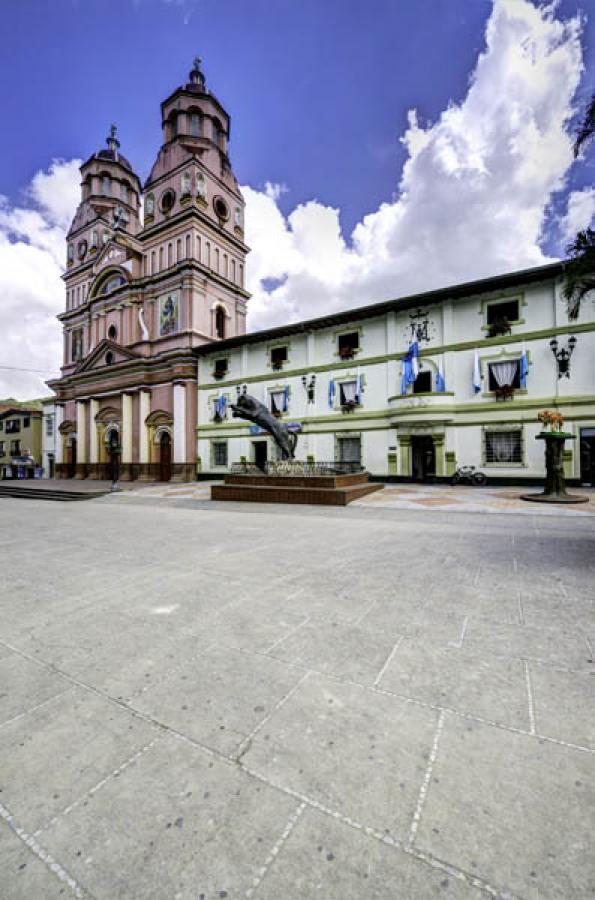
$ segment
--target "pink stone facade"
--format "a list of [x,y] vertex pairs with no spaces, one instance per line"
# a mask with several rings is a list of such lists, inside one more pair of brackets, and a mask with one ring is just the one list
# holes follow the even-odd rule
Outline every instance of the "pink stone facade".
[[247,295],[244,284],[247,247],[244,242],[244,202],[228,156],[230,118],[206,85],[197,59],[187,81],[161,104],[163,142],[144,187],[121,151],[113,125],[105,149],[94,154],[81,166],[81,200],[67,237],[67,254],[65,311],[59,315],[65,337],[61,378],[48,383],[56,393],[58,440],[56,467],[57,477],[109,478],[117,461],[121,479],[192,480],[196,473],[196,348],[204,344],[245,334]]

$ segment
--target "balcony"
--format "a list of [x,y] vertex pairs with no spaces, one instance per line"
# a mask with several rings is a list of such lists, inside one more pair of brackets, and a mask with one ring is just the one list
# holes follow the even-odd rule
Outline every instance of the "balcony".
[[388,409],[400,418],[409,416],[417,417],[421,415],[425,418],[437,414],[439,418],[444,419],[444,411],[454,404],[454,392],[429,392],[427,393],[407,394],[403,395],[399,394],[388,398]]

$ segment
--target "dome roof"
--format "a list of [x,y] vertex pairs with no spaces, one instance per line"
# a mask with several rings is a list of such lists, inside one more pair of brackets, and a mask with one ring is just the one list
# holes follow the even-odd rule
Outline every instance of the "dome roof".
[[107,149],[102,149],[94,154],[94,158],[110,160],[119,164],[133,172],[134,172],[131,164],[128,159],[121,154],[117,150]]

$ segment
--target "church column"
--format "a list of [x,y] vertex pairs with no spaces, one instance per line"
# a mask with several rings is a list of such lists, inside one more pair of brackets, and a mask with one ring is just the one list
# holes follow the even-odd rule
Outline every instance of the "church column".
[[63,461],[63,449],[64,437],[60,431],[60,427],[64,419],[64,405],[60,403],[57,403],[55,409],[55,477],[59,478],[63,476],[62,469]]
[[121,455],[120,478],[124,482],[132,479],[132,395],[128,392],[123,392],[122,397],[121,441]]
[[177,481],[182,481],[187,480],[186,465],[186,385],[183,383],[174,383],[173,388],[173,427],[174,431],[173,448],[173,464],[172,480]]
[[91,399],[89,402],[89,462],[90,466],[89,477],[94,478],[99,478],[98,468],[99,458],[98,433],[97,425],[95,418],[98,412],[99,405],[97,400]]
[[145,424],[146,420],[150,413],[151,395],[150,391],[142,389],[139,392],[139,461],[140,465],[139,474],[139,480],[151,481],[150,466],[149,427]]
[[76,434],[77,446],[77,457],[75,478],[84,478],[86,474],[87,452],[86,432],[87,420],[87,405],[85,401],[76,401],[76,424],[77,430]]

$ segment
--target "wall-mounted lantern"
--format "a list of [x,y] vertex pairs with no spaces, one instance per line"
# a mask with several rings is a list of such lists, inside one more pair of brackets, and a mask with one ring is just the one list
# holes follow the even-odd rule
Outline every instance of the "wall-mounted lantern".
[[570,378],[570,360],[577,341],[576,337],[572,336],[568,339],[567,348],[561,347],[559,348],[557,339],[553,338],[550,342],[550,347],[556,359],[558,370],[558,378],[564,377]]
[[308,403],[314,403],[315,399],[315,390],[316,376],[317,375],[313,374],[308,382],[307,375],[302,375],[302,383],[307,394]]

